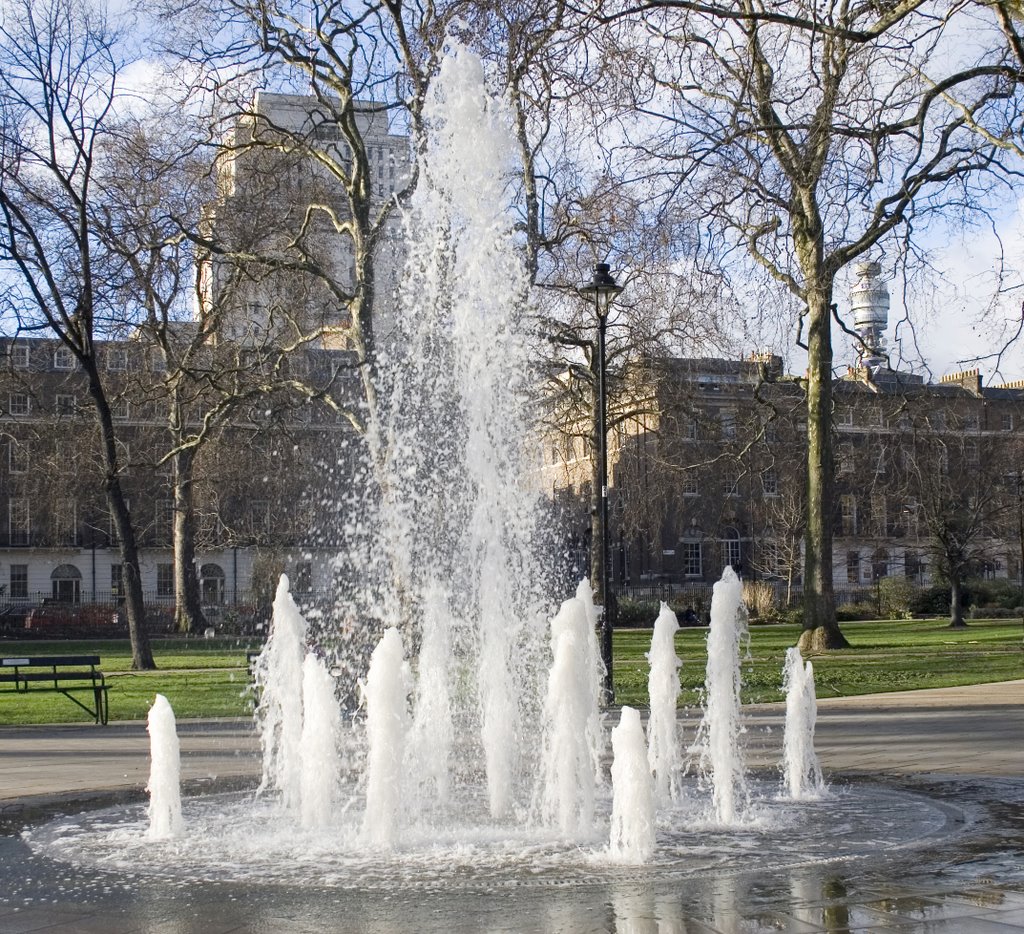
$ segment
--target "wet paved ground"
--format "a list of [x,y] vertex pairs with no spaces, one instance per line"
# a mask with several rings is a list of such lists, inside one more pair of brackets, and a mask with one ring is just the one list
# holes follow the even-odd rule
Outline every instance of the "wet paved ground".
[[[139,800],[148,775],[148,740],[142,723],[79,727],[0,728],[0,910],[0,932],[262,932],[335,931],[398,934],[409,932],[618,932],[672,934],[755,932],[997,932],[1024,931],[1024,681],[996,685],[819,702],[817,749],[830,779],[837,785],[882,780],[880,787],[928,797],[949,813],[948,828],[908,849],[880,850],[864,858],[690,876],[632,870],[569,886],[552,879],[481,882],[366,888],[356,879],[345,887],[324,888],[164,880],[137,873],[112,873],[66,865],[35,853],[19,832],[48,818],[119,800]],[[235,720],[180,724],[184,779],[192,791],[253,784],[258,772],[257,745],[249,725]],[[766,705],[746,710],[751,764],[766,770],[777,766],[782,737],[782,708]]]

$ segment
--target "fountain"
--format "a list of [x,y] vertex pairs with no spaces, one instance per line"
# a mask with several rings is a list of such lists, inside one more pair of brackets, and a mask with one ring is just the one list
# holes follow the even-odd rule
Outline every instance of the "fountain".
[[[714,589],[703,721],[692,747],[703,765],[702,787],[679,794],[685,767],[675,709],[679,688],[674,616],[663,607],[652,638],[648,743],[639,711],[625,707],[611,737],[612,773],[598,702],[602,673],[592,592],[584,582],[556,613],[545,532],[529,480],[534,465],[528,444],[534,365],[526,313],[528,290],[506,204],[507,153],[514,151],[502,104],[486,97],[481,62],[458,48],[442,66],[425,114],[430,131],[419,194],[409,213],[410,269],[393,345],[382,353],[381,411],[368,436],[366,473],[378,480],[372,495],[359,495],[364,512],[345,521],[353,543],[337,565],[346,625],[354,618],[378,637],[370,659],[345,654],[341,634],[304,619],[283,577],[275,598],[273,630],[255,669],[263,768],[258,789],[186,798],[177,838],[155,840],[140,807],[121,806],[34,828],[30,845],[49,860],[199,889],[209,885],[258,907],[289,899],[311,928],[331,927],[339,902],[358,930],[479,930],[487,927],[459,913],[483,892],[502,901],[514,890],[526,925],[538,931],[593,926],[585,893],[607,885],[623,921],[688,885],[704,894],[710,874],[724,900],[738,874],[806,873],[807,868],[942,836],[946,813],[921,797],[856,786],[828,801],[783,802],[748,777],[742,754],[739,680],[745,623],[739,580],[729,568]],[[343,720],[337,698],[355,693],[335,678],[336,671],[358,673],[363,707]],[[154,814],[171,782],[151,780]],[[760,793],[764,808],[754,821],[746,802]],[[650,894],[620,887],[664,885]]]
[[180,754],[174,714],[170,704],[165,696],[157,694],[148,715],[148,731],[150,735],[151,769],[147,790],[150,794],[148,840],[163,840],[181,835],[184,829],[180,796]]
[[814,738],[816,715],[816,699],[813,666],[810,662],[804,662],[798,647],[787,648],[784,670],[783,685],[786,695],[786,709],[784,743],[783,771],[786,790],[793,801],[820,797],[824,791],[824,781],[814,746]]
[[715,819],[720,825],[731,825],[742,819],[742,812],[749,795],[740,741],[742,730],[740,700],[741,673],[740,666],[741,647],[746,635],[746,611],[743,603],[741,582],[731,567],[727,567],[718,583],[714,586],[707,646],[708,653],[705,686],[705,713],[699,729],[698,742],[701,768],[712,789],[712,806]]

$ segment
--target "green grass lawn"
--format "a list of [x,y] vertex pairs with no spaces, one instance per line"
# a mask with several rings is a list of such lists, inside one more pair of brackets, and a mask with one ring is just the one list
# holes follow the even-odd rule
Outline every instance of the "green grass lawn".
[[[1024,679],[1024,631],[1019,621],[973,621],[965,631],[950,630],[942,620],[847,622],[841,626],[853,649],[813,657],[818,698]],[[110,686],[109,701],[111,720],[144,719],[156,693],[165,694],[179,719],[246,715],[250,712],[246,651],[253,646],[244,640],[179,639],[155,641],[154,653],[159,669],[153,672],[131,672],[128,640],[65,642],[0,642],[0,656],[70,654],[99,655]],[[753,626],[748,656],[742,664],[745,702],[766,702],[782,700],[781,680],[785,652],[800,636],[797,626]],[[616,701],[641,706],[647,703],[647,663],[645,657],[650,645],[651,630],[618,630],[614,639]],[[89,721],[88,716],[59,694],[38,691],[23,696],[0,690],[0,725]],[[677,654],[683,660],[681,705],[698,704],[706,662],[706,629],[683,629],[677,634]]]
[[[256,646],[244,640],[178,638],[154,641],[152,650],[159,669],[151,672],[130,671],[131,658],[128,640],[49,641],[0,642],[0,656],[11,657],[22,655],[99,655],[108,686],[110,720],[144,719],[156,693],[166,695],[178,719],[247,715],[251,709],[247,692],[249,682],[246,651]],[[0,693],[0,725],[70,722],[88,722],[91,718],[66,698],[53,692],[35,691],[17,695],[3,689]]]
[[[1019,620],[972,621],[966,630],[950,630],[944,620],[847,622],[840,626],[853,648],[812,657],[818,698],[954,686],[1024,678],[1024,631]],[[799,637],[798,626],[752,626],[748,658],[742,664],[744,702],[768,702],[782,700],[782,674],[785,652]],[[651,630],[619,630],[614,636],[616,700],[621,703],[643,705],[647,703],[647,664],[644,654],[649,650]],[[680,675],[683,689],[681,703],[687,705],[698,703],[706,665],[706,629],[683,629],[677,636],[677,653],[684,663]]]

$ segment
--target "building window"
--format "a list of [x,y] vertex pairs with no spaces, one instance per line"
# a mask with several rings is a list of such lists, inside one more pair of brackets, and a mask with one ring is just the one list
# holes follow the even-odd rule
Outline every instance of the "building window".
[[1009,412],[1003,412],[1001,415],[1001,431],[1012,431],[1014,423],[1013,413]]
[[11,564],[9,570],[10,574],[9,579],[9,593],[12,600],[28,600],[28,564]]
[[681,553],[683,574],[687,577],[703,577],[702,562],[702,546],[700,542],[683,542],[681,545]]
[[696,418],[691,416],[684,420],[684,437],[688,440],[698,440],[698,426]]
[[128,399],[124,398],[120,398],[113,401],[111,405],[111,413],[113,418],[119,420],[127,420],[130,416],[130,404]]
[[920,581],[922,577],[924,568],[922,559],[919,555],[913,552],[907,551],[904,555],[904,573],[906,579]]
[[29,447],[27,443],[20,443],[12,439],[9,444],[9,472],[12,474],[22,474],[28,472],[30,465]]
[[979,466],[979,451],[977,441],[969,439],[964,441],[964,453],[965,463],[969,466]]
[[867,409],[868,425],[871,427],[878,428],[883,427],[883,414],[881,408],[877,406],[871,406]]
[[54,537],[55,542],[59,545],[78,545],[77,501],[70,499],[57,500],[52,514]]
[[200,572],[201,600],[204,605],[220,605],[224,604],[225,588],[225,573],[219,565],[212,563],[202,565]]
[[727,531],[725,539],[723,541],[723,564],[739,571],[741,566],[741,544],[738,532],[734,528]]
[[889,555],[887,550],[883,548],[879,548],[874,553],[872,557],[872,575],[874,580],[879,580],[888,576],[889,572]]
[[116,348],[109,348],[106,354],[106,369],[110,371],[126,371],[128,368],[128,355],[126,349]]
[[840,496],[841,516],[841,530],[843,535],[848,536],[852,536],[857,534],[857,514],[856,499],[854,495],[850,494],[844,494]]
[[125,596],[125,588],[123,570],[123,565],[119,563],[111,564],[111,596],[118,598]]
[[861,560],[859,551],[848,551],[846,557],[847,583],[857,584],[860,580],[860,572]]
[[53,358],[53,365],[56,370],[71,370],[75,368],[76,360],[74,355],[70,349],[65,346],[61,346],[54,351]]
[[25,393],[10,393],[8,406],[9,414],[13,417],[20,417],[29,416],[31,409],[31,404],[29,395]]
[[74,564],[64,564],[55,568],[51,575],[52,597],[55,601],[66,603],[79,603],[81,594],[81,584],[82,574]]
[[720,419],[721,433],[722,438],[731,439],[736,437],[736,419],[735,412],[728,410],[722,410],[719,416]]
[[774,496],[778,495],[778,479],[777,472],[773,469],[769,469],[762,472],[761,479],[763,491],[766,496]]
[[173,564],[167,563],[161,563],[157,565],[157,597],[169,597],[174,595],[174,568]]
[[30,544],[31,525],[30,504],[28,498],[10,498],[9,503],[9,541],[12,546],[25,545]]
[[255,500],[251,502],[252,525],[252,530],[255,537],[262,538],[270,534],[271,530],[271,514],[269,501],[265,500]]
[[77,399],[75,395],[71,394],[57,394],[55,398],[55,412],[60,417],[71,417],[75,415],[77,406]]
[[740,477],[740,469],[728,467],[723,471],[723,488],[725,496],[734,497],[739,495]]
[[165,373],[167,370],[167,364],[162,352],[154,350],[149,354],[149,368],[151,372],[158,373]]
[[684,496],[694,497],[699,495],[699,485],[697,473],[693,470],[688,470],[684,472],[682,480],[682,491]]
[[9,345],[8,352],[10,357],[11,365],[17,368],[28,368],[30,365],[30,345],[24,342],[14,342]]
[[882,494],[874,494],[871,498],[871,512],[875,533],[876,534],[883,537],[887,535],[887,510],[886,497]]
[[942,411],[936,411],[931,414],[930,419],[932,429],[936,431],[944,431],[947,426],[946,412]]
[[160,542],[169,542],[173,534],[174,506],[173,501],[169,499],[160,499],[156,501],[155,512],[155,523],[154,530],[156,539]]
[[845,405],[836,408],[836,425],[847,427],[853,426],[854,422],[854,415],[852,407]]

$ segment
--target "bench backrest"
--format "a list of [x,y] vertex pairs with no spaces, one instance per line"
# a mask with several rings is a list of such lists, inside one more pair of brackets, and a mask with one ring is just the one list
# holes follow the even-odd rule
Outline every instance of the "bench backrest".
[[100,665],[100,656],[52,656],[32,657],[24,656],[0,657],[0,667],[10,668],[15,667],[46,667],[50,668],[62,666],[80,666],[87,665],[93,667]]

